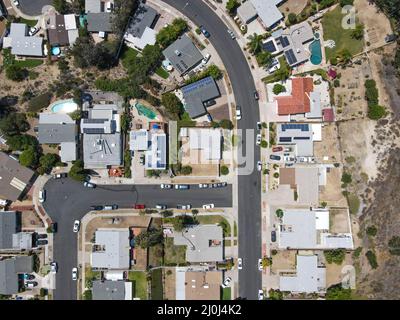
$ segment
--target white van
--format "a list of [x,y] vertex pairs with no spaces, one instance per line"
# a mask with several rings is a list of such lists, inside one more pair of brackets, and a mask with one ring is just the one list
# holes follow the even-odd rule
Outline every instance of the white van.
[[113,8],[113,4],[110,0],[108,3],[107,1],[105,8],[105,12],[111,12]]
[[41,203],[45,202],[46,198],[46,191],[43,189],[39,191],[39,202]]

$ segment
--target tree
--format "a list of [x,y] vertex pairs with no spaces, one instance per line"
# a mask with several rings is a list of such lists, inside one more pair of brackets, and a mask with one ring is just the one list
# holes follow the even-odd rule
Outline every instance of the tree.
[[10,149],[14,151],[18,150],[22,151],[26,149],[31,146],[36,148],[38,146],[38,142],[36,138],[30,135],[24,134],[20,134],[22,135],[16,135],[12,136],[7,139],[7,144]]
[[231,120],[227,119],[223,119],[219,122],[219,126],[224,129],[231,130],[232,130],[234,126]]
[[169,114],[173,120],[178,120],[182,114],[183,112],[183,106],[180,100],[172,93],[170,92],[163,95],[162,94],[161,102],[164,106],[166,110]]
[[113,14],[111,20],[112,29],[114,34],[120,35],[124,32],[129,20],[130,16],[137,10],[138,6],[138,0],[114,0],[114,5]]
[[352,58],[352,54],[351,53],[348,49],[344,48],[338,52],[338,57],[341,62],[345,63],[349,62]]
[[263,36],[255,33],[254,34],[249,36],[248,39],[250,40],[247,45],[250,53],[256,55],[261,52],[262,48],[262,44]]
[[365,25],[357,23],[355,28],[351,33],[351,37],[355,39],[360,40],[363,38],[364,32],[364,26]]
[[400,70],[400,48],[398,48],[395,55],[394,62],[393,62],[395,67],[399,70]]
[[278,289],[277,290],[271,289],[268,292],[269,298],[267,299],[272,300],[283,300],[283,292]]
[[226,5],[226,9],[230,15],[233,15],[238,7],[239,7],[240,4],[239,3],[237,0],[228,0]]
[[276,216],[280,219],[282,219],[284,214],[284,211],[281,209],[277,209],[276,212]]
[[268,146],[268,142],[266,140],[262,140],[260,144],[261,147],[263,148],[267,148]]
[[384,107],[380,105],[370,105],[368,108],[368,118],[372,120],[378,120],[386,116],[386,112],[385,107]]
[[128,131],[130,128],[131,122],[131,118],[130,113],[126,112],[122,114],[121,119],[121,130],[124,132],[128,132]]
[[224,166],[221,166],[220,170],[220,174],[223,175],[228,175],[229,173],[229,169],[228,167],[223,165]]
[[186,166],[182,166],[181,171],[180,170],[181,174],[186,175],[190,175],[192,172],[192,167],[187,165]]
[[400,255],[400,237],[398,236],[394,236],[389,240],[388,245],[390,254],[395,255]]
[[352,182],[352,178],[351,174],[344,172],[342,175],[341,181],[346,184],[348,184]]
[[197,224],[197,222],[193,217],[186,215],[180,215],[182,216],[175,217],[172,222],[174,230],[180,232],[178,231],[182,231],[186,226],[191,225]]
[[53,0],[53,6],[56,10],[58,13],[63,14],[67,13],[68,7],[68,2],[67,4],[66,0]]
[[278,83],[274,85],[273,89],[273,93],[276,95],[277,95],[283,92],[286,92],[286,90],[285,86],[282,85]]
[[256,59],[259,66],[270,66],[273,60],[271,53],[270,53],[267,51],[262,51],[256,55]]
[[147,248],[154,246],[163,242],[163,233],[162,229],[153,228],[149,228],[146,232],[142,232],[137,236],[135,238],[136,244],[140,246],[140,247],[144,249]]
[[49,154],[42,155],[39,160],[40,167],[42,168],[41,171],[46,173],[50,172],[53,167],[60,161],[60,157],[56,154],[48,153]]
[[328,288],[326,293],[325,298],[328,300],[351,300],[351,289],[349,288],[343,288],[341,284],[337,284]]
[[345,255],[345,251],[341,249],[333,249],[335,250],[330,250],[324,251],[324,255],[326,260],[328,264],[334,263],[339,265],[344,261]]
[[187,25],[186,21],[180,18],[177,18],[172,21],[172,23],[166,26],[159,31],[156,37],[156,40],[159,45],[164,48],[168,46],[187,30]]
[[368,227],[367,226],[366,232],[368,236],[370,236],[375,237],[377,233],[377,228],[373,225]]
[[376,269],[378,266],[377,260],[376,256],[374,252],[370,250],[368,250],[365,255],[366,256],[369,263],[372,269]]
[[19,82],[25,79],[28,73],[26,69],[14,64],[12,64],[6,68],[6,77],[11,80]]
[[296,14],[292,13],[289,13],[288,18],[289,23],[291,24],[295,24],[297,22],[297,18]]
[[340,0],[340,6],[343,7],[347,5],[353,5],[354,1],[355,0]]
[[83,161],[79,160],[78,160],[74,162],[69,172],[69,177],[74,180],[81,182],[82,182],[85,180],[86,174],[86,170],[85,172]]
[[19,161],[21,165],[28,167],[35,167],[38,163],[38,159],[39,155],[37,151],[34,147],[29,147],[21,153],[19,157]]

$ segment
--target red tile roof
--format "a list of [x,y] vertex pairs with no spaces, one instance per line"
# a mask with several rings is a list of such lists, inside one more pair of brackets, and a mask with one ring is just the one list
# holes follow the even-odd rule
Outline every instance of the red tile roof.
[[313,91],[313,78],[293,78],[292,81],[292,95],[283,97],[276,97],[277,102],[278,106],[278,115],[300,114],[310,112],[310,104],[309,93]]
[[334,115],[333,110],[332,108],[322,109],[323,115],[323,121],[326,122],[333,122],[334,120]]

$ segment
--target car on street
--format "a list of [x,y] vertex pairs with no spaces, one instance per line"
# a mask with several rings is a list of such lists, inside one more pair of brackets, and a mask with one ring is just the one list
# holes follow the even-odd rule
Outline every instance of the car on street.
[[256,144],[259,145],[261,144],[262,137],[261,134],[257,134],[256,139]]
[[260,289],[259,291],[258,289],[258,300],[264,300],[264,291]]
[[37,237],[37,239],[44,239],[48,238],[48,235],[46,234],[38,234]]
[[211,37],[210,36],[210,33],[208,32],[204,26],[200,26],[199,28],[202,34],[207,38]]
[[78,276],[78,270],[75,266],[72,270],[72,280],[75,281],[77,280]]
[[94,188],[97,186],[93,183],[91,183],[86,181],[83,183],[84,187],[90,188]]
[[257,90],[255,90],[253,94],[254,94],[254,98],[255,100],[259,100],[259,95]]
[[242,117],[241,112],[241,108],[238,104],[236,107],[236,118],[237,120],[241,120]]
[[178,204],[177,207],[177,209],[188,210],[186,209],[191,209],[192,205],[191,207],[191,204],[181,205],[183,204]]
[[261,130],[262,128],[262,123],[261,122],[257,122],[257,130]]
[[35,278],[36,277],[32,274],[29,274],[25,273],[24,276],[24,280],[34,280]]
[[190,188],[190,186],[185,184],[177,184],[176,186],[175,184],[175,189],[181,189],[185,190]]
[[242,270],[242,266],[243,268],[242,263],[242,258],[238,258],[237,261],[237,266],[238,270]]
[[270,155],[270,159],[272,160],[279,161],[281,160],[281,157],[276,155]]
[[46,245],[48,244],[48,240],[44,239],[38,239],[36,242],[36,246],[41,246]]
[[263,271],[263,266],[262,259],[258,259],[258,267],[259,271]]
[[199,184],[199,188],[202,189],[209,188],[209,185],[207,184]]
[[202,206],[204,210],[205,209],[208,210],[206,209],[210,209],[214,208],[214,204],[206,204]]
[[37,286],[38,284],[38,282],[34,281],[28,281],[25,283],[27,288],[33,288]]
[[172,185],[170,184],[162,184],[160,185],[161,189],[172,189]]
[[262,163],[263,162],[259,161],[257,163],[257,170],[260,171],[262,170]]
[[58,226],[56,222],[52,223],[51,222],[49,229],[50,227],[50,232],[55,233],[57,232],[57,226]]
[[230,35],[233,40],[237,38],[236,37],[233,31],[229,29],[227,29],[228,34]]
[[273,147],[272,150],[272,152],[279,152],[283,151],[283,147],[279,146],[275,147]]
[[94,205],[90,206],[91,211],[92,210],[99,211],[104,209],[104,206],[100,205]]
[[276,231],[272,230],[274,231],[271,231],[271,242],[276,242]]
[[69,175],[66,173],[56,173],[58,174],[54,174],[53,177],[54,179],[58,179],[65,178]]
[[43,189],[39,191],[39,196],[38,194],[39,202],[41,203],[45,202],[46,198],[46,191]]
[[221,286],[223,287],[221,288],[225,288],[229,287],[232,280],[232,279],[231,277],[227,277],[224,282],[223,282]]
[[40,28],[35,27],[31,27],[29,30],[28,35],[31,36],[35,35],[39,30]]
[[158,204],[154,207],[156,207],[156,209],[158,209],[162,210],[167,209],[167,205],[163,204]]
[[105,205],[103,209],[104,210],[116,210],[118,209],[118,205],[114,204],[112,205]]
[[143,204],[135,204],[134,207],[134,209],[145,209],[145,205]]
[[76,233],[79,231],[80,226],[80,222],[79,220],[75,220],[73,226],[73,232]]
[[54,261],[50,263],[51,272],[56,273],[58,269],[58,267],[57,262]]
[[18,0],[12,0],[13,3],[16,7],[20,7],[18,6],[20,5]]

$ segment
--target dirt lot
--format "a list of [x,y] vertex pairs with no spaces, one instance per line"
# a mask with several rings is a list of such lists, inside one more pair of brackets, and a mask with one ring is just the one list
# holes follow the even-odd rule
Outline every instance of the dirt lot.
[[326,202],[330,206],[347,206],[347,200],[343,195],[341,191],[341,182],[342,168],[327,168],[327,181],[326,186],[320,189],[320,195],[319,193],[320,202]]
[[21,220],[22,228],[22,229],[27,230],[40,227],[44,227],[44,226],[41,220],[35,212],[31,210],[26,210],[28,211],[23,211],[21,212],[21,216],[22,222]]
[[175,269],[173,268],[165,268],[164,270],[163,268],[164,280],[164,299],[167,300],[175,300],[176,298],[176,280]]
[[[332,123],[333,124],[325,124],[322,128],[322,141],[314,142],[314,155],[316,158],[318,163],[331,163],[340,162],[341,157],[340,152],[337,129],[336,125]],[[329,157],[325,162],[324,157]]]
[[278,253],[272,257],[273,261],[273,263],[271,266],[271,273],[274,274],[278,274],[279,271],[286,270],[295,270],[296,266],[296,251],[294,250],[287,250],[283,251],[278,251]]
[[345,259],[341,265],[338,265],[334,263],[328,264],[327,262],[326,267],[326,287],[328,287],[336,284],[341,283],[343,275],[342,272],[344,266],[348,265],[352,265],[352,261],[351,254],[347,253],[345,257]]
[[306,7],[308,0],[289,0],[279,7],[279,10],[286,16],[290,15],[288,14],[291,13],[300,14],[302,10]]
[[330,215],[329,220],[330,218],[330,232],[335,233],[346,233],[350,232],[349,219],[348,209],[336,208],[330,208],[330,212],[329,210]]

